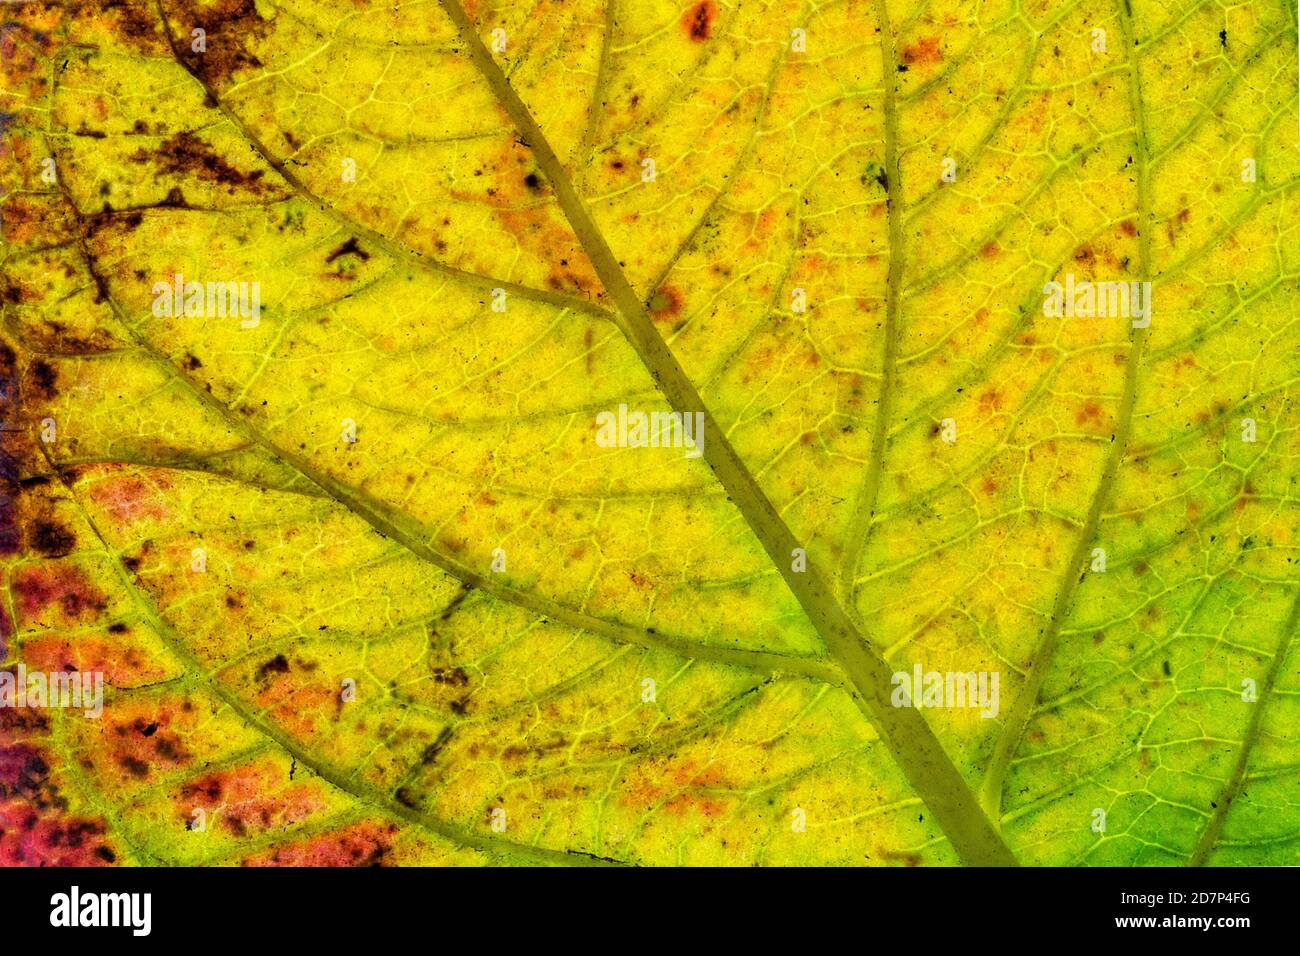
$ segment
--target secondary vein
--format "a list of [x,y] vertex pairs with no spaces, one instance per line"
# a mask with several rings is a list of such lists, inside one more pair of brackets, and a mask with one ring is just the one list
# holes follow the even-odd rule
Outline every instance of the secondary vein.
[[[1142,363],[1148,328],[1131,328],[1130,345],[1125,368],[1124,383],[1109,455],[1091,500],[1085,523],[1063,571],[1050,615],[1039,639],[1026,680],[1017,693],[997,741],[981,790],[981,801],[990,816],[999,819],[1004,781],[1039,697],[1043,683],[1057,651],[1060,630],[1069,611],[1100,524],[1100,519],[1127,449],[1137,395],[1138,373]],[[1134,52],[1134,27],[1127,0],[1120,0],[1120,15],[1129,62],[1129,92],[1134,121],[1138,210],[1139,281],[1150,281],[1151,271],[1150,149],[1138,67]]]

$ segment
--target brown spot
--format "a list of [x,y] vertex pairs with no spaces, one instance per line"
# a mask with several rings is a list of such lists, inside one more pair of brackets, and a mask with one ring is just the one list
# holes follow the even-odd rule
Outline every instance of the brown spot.
[[462,667],[451,669],[439,666],[432,669],[433,676],[436,683],[460,687],[467,685],[469,681],[469,677]]
[[[250,42],[264,37],[272,27],[258,14],[255,0],[219,0],[201,3],[197,0],[182,0],[169,5],[170,26],[176,41],[176,51],[187,68],[211,87],[223,87],[237,71],[259,68],[263,63],[249,50]],[[200,27],[206,31],[206,49],[203,53],[191,52],[188,31]]]
[[105,17],[111,22],[107,25],[125,39],[142,48],[153,50],[160,53],[166,48],[162,46],[158,18],[152,15],[152,7],[129,0],[108,0],[96,8],[86,8],[86,13],[95,15],[102,26]]
[[[103,842],[104,825],[99,821],[67,815],[68,802],[51,779],[51,769],[43,753],[31,746],[6,742],[0,745],[0,866],[92,866],[114,861],[117,855]],[[6,736],[17,727],[5,726]]]
[[[163,207],[172,208],[185,209],[190,208],[189,204],[180,188],[178,187],[172,187],[168,192],[165,198],[158,205]],[[107,298],[105,295],[96,301],[103,301]]]
[[547,754],[569,746],[570,740],[564,737],[558,737],[548,742],[531,745],[510,745],[501,750],[501,757],[508,761],[516,761],[524,757],[540,758]]
[[357,256],[364,261],[369,260],[370,254],[362,249],[356,237],[350,237],[347,241],[343,243],[326,256],[326,263],[331,263],[342,256],[351,254]]
[[701,0],[685,12],[681,19],[681,25],[693,42],[703,42],[710,37],[713,23],[717,13],[717,8],[713,0]]
[[23,655],[29,667],[51,672],[60,671],[101,672],[107,684],[115,686],[136,686],[161,680],[169,674],[166,665],[141,650],[130,638],[128,626],[119,622],[106,629],[114,638],[104,638],[91,634],[80,634],[73,638],[62,636],[56,631],[37,637],[30,637],[24,642]]
[[283,770],[272,764],[260,763],[207,774],[183,786],[179,792],[178,813],[187,823],[193,819],[193,811],[197,808],[216,812],[218,823],[237,836],[293,823],[306,818],[321,807],[320,793],[308,785],[286,785]]
[[132,776],[138,779],[148,776],[149,765],[140,759],[130,755],[123,755],[119,760],[119,764]]
[[245,171],[238,169],[217,153],[206,143],[191,132],[183,131],[164,141],[155,153],[140,149],[130,158],[137,162],[152,161],[164,174],[183,175],[235,187],[246,188],[259,191],[265,188],[262,170]]
[[908,867],[916,867],[921,865],[922,859],[918,853],[907,851],[899,851],[886,849],[882,849],[877,852],[882,858],[893,861],[897,861],[905,863]]
[[37,359],[30,367],[29,372],[32,386],[39,397],[47,399],[55,397],[58,393],[57,388],[58,374],[57,370],[44,360]]
[[69,530],[50,520],[39,519],[33,523],[31,530],[31,546],[45,557],[62,557],[71,552],[76,543],[75,535]]
[[283,654],[279,654],[259,667],[257,674],[258,679],[265,680],[273,673],[287,673],[290,668],[289,662]]

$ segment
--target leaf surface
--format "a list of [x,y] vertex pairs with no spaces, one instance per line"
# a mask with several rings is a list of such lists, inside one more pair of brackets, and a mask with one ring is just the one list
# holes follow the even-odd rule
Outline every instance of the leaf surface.
[[[1029,6],[890,3],[282,3],[241,0],[126,0],[112,4],[20,4],[4,39],[4,176],[5,662],[38,671],[103,671],[107,687],[101,720],[63,709],[0,709],[3,858],[20,863],[1248,864],[1296,861],[1297,574],[1294,304],[1297,287],[1294,14],[1283,5],[1093,3]],[[1151,282],[1152,322],[1045,316],[1044,283],[1080,280]],[[619,408],[702,415],[702,454],[599,443],[597,416]],[[157,284],[174,278],[258,283],[260,321],[159,313]],[[996,710],[895,706],[893,675],[914,672],[998,674]]]

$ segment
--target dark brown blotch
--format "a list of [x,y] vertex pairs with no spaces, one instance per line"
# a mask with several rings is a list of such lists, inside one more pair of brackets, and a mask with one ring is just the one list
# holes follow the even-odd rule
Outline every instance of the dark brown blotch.
[[76,537],[70,530],[51,520],[45,519],[38,519],[31,525],[30,538],[32,548],[45,557],[63,557],[70,553],[76,545]]
[[279,674],[288,673],[290,666],[287,659],[283,654],[279,654],[260,666],[257,671],[257,678],[263,681],[267,680],[271,674]]
[[332,263],[337,259],[346,255],[355,255],[363,261],[369,260],[370,254],[361,247],[356,237],[350,237],[348,240],[340,245],[328,254],[326,258],[326,263]]
[[681,25],[688,35],[692,42],[703,42],[710,37],[717,12],[717,7],[713,0],[701,0],[684,13],[681,20]]
[[266,189],[262,170],[247,171],[236,168],[196,135],[188,131],[182,131],[165,140],[154,153],[141,149],[130,157],[137,162],[152,161],[163,173],[200,179],[233,187],[259,191]]

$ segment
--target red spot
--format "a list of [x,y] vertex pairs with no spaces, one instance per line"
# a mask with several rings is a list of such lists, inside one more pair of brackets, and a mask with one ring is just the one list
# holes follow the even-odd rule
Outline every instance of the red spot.
[[16,577],[13,586],[23,618],[28,621],[56,603],[66,618],[78,618],[88,611],[101,611],[107,606],[104,595],[90,585],[82,571],[74,565],[61,564],[53,566],[33,566],[22,569]]
[[207,774],[183,786],[178,798],[180,817],[188,823],[193,817],[193,811],[198,808],[215,814],[216,824],[241,837],[252,832],[260,832],[298,822],[324,806],[321,796],[311,787],[303,784],[285,786],[287,779],[284,769],[273,765],[262,764],[241,767]]
[[702,42],[708,39],[717,10],[716,4],[711,0],[702,0],[683,13],[681,24],[688,34],[693,42]]
[[103,822],[66,815],[67,802],[50,780],[50,769],[43,753],[36,748],[24,745],[0,746],[0,866],[87,866],[102,865],[116,861],[116,856],[105,842]]
[[0,803],[0,866],[103,866],[115,861],[116,856],[105,842],[103,824],[89,819],[62,816],[53,808],[37,809],[20,801]]
[[36,749],[22,744],[8,746],[0,746],[0,793],[12,794],[26,790],[37,780],[46,776],[48,772],[48,768]]

